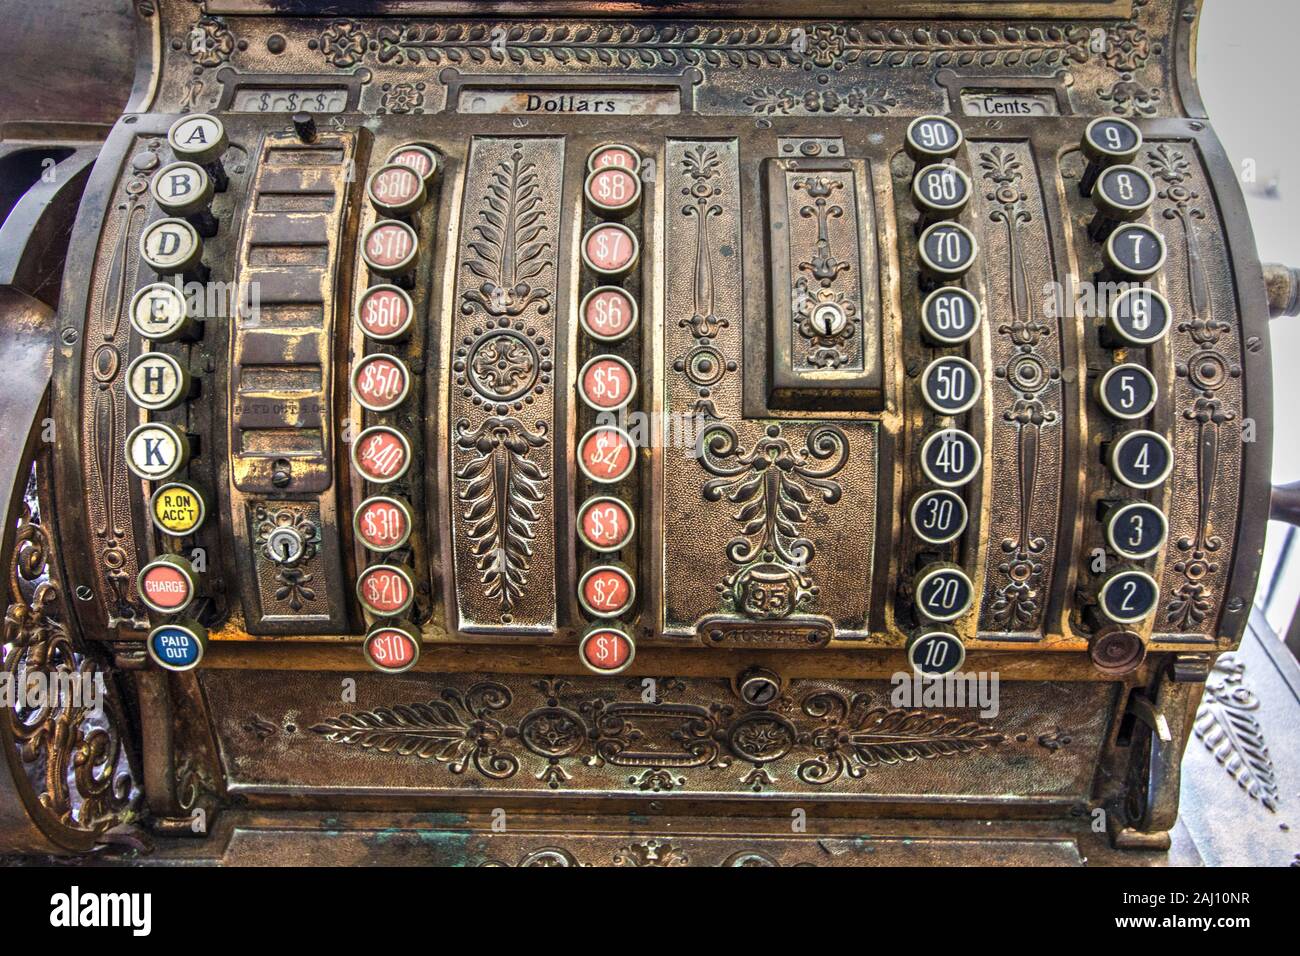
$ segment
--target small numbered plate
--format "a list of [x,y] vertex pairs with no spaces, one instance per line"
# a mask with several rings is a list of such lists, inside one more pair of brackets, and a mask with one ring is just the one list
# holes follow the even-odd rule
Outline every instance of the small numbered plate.
[[584,263],[593,271],[601,275],[616,276],[624,274],[635,265],[639,256],[639,241],[633,231],[620,223],[601,223],[586,231],[581,243],[581,252]]
[[151,659],[159,666],[167,670],[181,672],[194,669],[202,660],[207,645],[207,632],[203,626],[192,620],[183,620],[158,626],[151,631],[146,642],[147,651]]
[[596,624],[586,632],[579,645],[579,657],[583,664],[590,670],[599,674],[612,675],[620,673],[632,663],[635,655],[635,645],[630,636],[621,628],[608,624]]
[[1172,469],[1173,461],[1172,450],[1168,442],[1162,435],[1146,430],[1135,430],[1120,435],[1110,445],[1109,462],[1112,473],[1124,485],[1140,491],[1158,486],[1166,480]]
[[965,659],[965,648],[963,642],[954,635],[945,631],[926,631],[912,637],[907,643],[907,658],[915,673],[925,677],[938,677],[950,674],[959,670]]
[[916,604],[918,609],[927,619],[938,622],[947,622],[955,620],[971,609],[974,597],[974,588],[969,576],[961,569],[952,565],[939,564],[930,566],[923,570],[917,579],[915,587]]
[[1155,554],[1164,547],[1168,536],[1168,522],[1166,516],[1154,505],[1147,502],[1131,502],[1118,507],[1107,515],[1106,526],[1106,536],[1111,548],[1123,557],[1133,560],[1142,560]]
[[1119,419],[1130,420],[1142,418],[1154,408],[1158,397],[1158,386],[1152,373],[1141,365],[1129,363],[1115,366],[1106,372],[1097,383],[1097,399],[1107,413]]
[[633,173],[638,173],[641,162],[641,158],[638,152],[631,147],[621,144],[607,144],[596,149],[589,155],[587,164],[589,172],[608,167],[617,167]]
[[383,220],[370,227],[363,240],[363,257],[372,271],[382,276],[398,276],[408,271],[418,252],[418,239],[414,230],[406,223],[393,220]]
[[403,402],[409,393],[410,385],[409,371],[401,360],[391,355],[376,353],[363,357],[354,367],[351,379],[352,392],[360,405],[370,411],[381,412],[395,408]]
[[941,278],[948,279],[959,277],[970,269],[978,253],[978,243],[973,233],[959,223],[941,222],[930,226],[923,231],[919,240],[919,252],[922,264],[928,271]]
[[352,447],[352,458],[355,469],[367,480],[380,484],[396,481],[404,475],[410,466],[411,452],[406,436],[391,427],[379,425],[365,429],[355,440]]
[[387,564],[376,564],[365,568],[358,577],[356,588],[358,598],[365,609],[373,614],[381,616],[397,616],[403,614],[410,606],[414,597],[414,588],[410,575],[404,567]]
[[619,565],[610,564],[596,566],[587,571],[580,580],[578,591],[579,600],[585,611],[593,616],[607,618],[620,616],[630,608],[635,598],[635,582],[627,569]]
[[409,332],[414,312],[412,301],[407,293],[396,285],[382,284],[369,288],[359,300],[354,318],[359,329],[367,336],[378,341],[388,341],[400,338]]
[[1140,622],[1154,611],[1159,597],[1158,584],[1152,576],[1144,571],[1126,569],[1114,572],[1105,579],[1099,591],[1098,602],[1103,615],[1114,622],[1123,624]]
[[125,382],[128,395],[137,406],[152,411],[170,409],[183,402],[188,396],[191,382],[190,375],[172,355],[155,351],[141,354],[128,366]]
[[171,477],[186,465],[191,454],[187,437],[170,425],[158,422],[150,422],[138,426],[129,433],[125,442],[127,466],[141,479],[160,481]]
[[597,411],[616,411],[627,406],[634,396],[637,388],[637,376],[628,362],[615,355],[596,355],[586,362],[580,371],[578,384],[580,396],[587,405]]
[[930,292],[922,306],[922,328],[925,335],[933,344],[944,346],[960,344],[968,340],[977,330],[981,317],[981,306],[971,293],[959,287],[943,287]]
[[635,448],[629,435],[621,429],[611,426],[598,426],[588,431],[578,444],[578,462],[581,469],[588,478],[598,483],[613,484],[625,478],[631,471],[635,463]]
[[384,496],[372,496],[361,503],[354,514],[353,527],[356,535],[366,548],[381,553],[391,552],[405,545],[411,535],[412,519],[409,507],[402,499]]
[[623,500],[610,496],[599,496],[587,500],[579,509],[578,520],[579,536],[585,545],[595,551],[605,553],[617,551],[626,546],[635,533],[635,519],[629,506]]
[[971,435],[963,430],[952,428],[934,432],[924,441],[921,451],[921,466],[927,477],[936,484],[948,488],[960,487],[970,482],[978,472],[982,463],[982,452],[980,446]]
[[420,651],[420,637],[412,628],[396,624],[380,624],[373,628],[367,635],[363,644],[363,654],[367,662],[375,669],[387,673],[401,673],[410,669],[418,662]]
[[972,363],[962,357],[946,356],[935,360],[924,371],[921,381],[922,394],[929,407],[941,415],[955,415],[963,413],[975,405],[981,394],[981,376]]
[[610,165],[592,170],[588,175],[584,185],[584,194],[589,205],[599,213],[625,213],[636,207],[641,197],[641,181],[635,173],[621,167]]
[[584,331],[595,339],[605,342],[620,341],[632,332],[638,322],[638,307],[636,301],[624,290],[615,286],[600,286],[590,291],[582,300],[579,312]]
[[1128,345],[1144,347],[1162,339],[1168,332],[1172,313],[1169,303],[1159,292],[1143,287],[1126,289],[1112,301],[1108,317],[1108,326],[1113,334]]
[[946,544],[958,538],[964,531],[968,522],[968,509],[962,497],[950,490],[930,490],[917,497],[910,510],[910,522],[913,532],[922,540],[929,544],[938,545]]
[[137,577],[137,590],[141,599],[150,609],[163,614],[179,614],[189,606],[195,596],[195,579],[191,563],[180,556],[168,554],[161,556],[143,567]]
[[184,537],[194,533],[202,526],[206,518],[207,506],[205,498],[194,486],[181,482],[169,482],[156,489],[150,499],[150,512],[154,525],[165,534],[177,537]]

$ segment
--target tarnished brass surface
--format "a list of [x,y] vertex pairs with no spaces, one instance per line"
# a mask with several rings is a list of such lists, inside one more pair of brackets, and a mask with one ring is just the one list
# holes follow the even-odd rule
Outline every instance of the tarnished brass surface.
[[[268,816],[222,825],[209,856],[262,861],[279,840],[316,853],[313,839],[269,836],[277,812],[517,809],[763,818],[812,801],[844,817],[926,819],[924,860],[972,857],[963,818],[999,818],[1008,828],[986,844],[1008,861],[1079,863],[1092,813],[1136,856],[1169,843],[1178,803],[1178,770],[1206,675],[1243,637],[1258,570],[1270,462],[1269,297],[1234,176],[1197,96],[1192,62],[1199,5],[1170,1],[675,4],[534,2],[334,4],[320,17],[250,0],[136,3],[137,82],[88,177],[70,237],[57,316],[50,317],[53,444],[41,493],[69,635],[136,672],[135,739],[150,825],[169,844],[197,810],[218,818],[237,801]],[[1132,162],[1154,182],[1154,201],[1138,220],[1163,234],[1168,259],[1150,282],[1172,305],[1169,335],[1149,348],[1118,347],[1089,303],[1095,283],[1113,280],[1090,228],[1083,132],[1098,116],[1131,119],[1146,139]],[[173,154],[168,128],[195,112],[217,116],[227,133],[195,276],[234,292],[193,338],[151,343],[131,328],[134,293],[158,278],[139,254],[143,230],[166,216],[148,187]],[[979,248],[960,285],[983,307],[970,341],[941,348],[922,336],[923,269],[907,127],[924,114],[946,115],[965,137],[950,161],[970,180],[970,200],[953,216]],[[697,825],[684,840],[597,823],[565,845],[540,821],[529,838],[448,837],[449,855],[489,863],[859,862],[820,845]],[[143,653],[149,629],[167,620],[139,600],[138,570],[164,553],[203,562],[191,615],[211,631],[199,671],[164,675]],[[193,456],[178,476],[208,496],[208,520],[189,537],[163,535],[150,519],[152,484],[128,471],[124,438],[145,421],[187,434]],[[925,440],[944,427],[968,431],[983,463],[961,495],[970,521],[950,544],[924,543],[908,522],[916,496],[936,486],[920,465]],[[967,674],[1000,681],[1000,710],[894,701],[910,640],[937,628],[963,642]],[[1141,500],[1169,515],[1169,538],[1147,559],[1122,561],[1106,539],[1101,518],[1116,502]],[[1105,455],[1132,428],[1152,429],[1174,449],[1170,478],[1150,491],[1123,488]],[[149,413],[127,397],[126,368],[153,351],[173,358],[198,386],[172,409]],[[1154,410],[1133,423],[1105,414],[1093,388],[1114,364],[1146,365],[1160,390]],[[1122,626],[1104,622],[1097,597],[1107,571],[1141,567],[1161,589],[1153,613]],[[435,161],[413,213],[375,203],[371,177],[405,146]],[[980,379],[975,404],[953,416],[933,411],[921,392],[929,364],[941,356],[967,359]],[[398,676],[370,672],[360,649],[367,630],[391,619],[421,638],[421,660]],[[957,566],[971,578],[972,606],[941,625],[928,624],[916,592],[925,569]],[[632,201],[601,206],[589,189],[589,156],[610,145],[639,156]],[[395,283],[412,302],[406,337],[376,339],[353,320],[370,287]],[[352,517],[375,494],[403,502],[409,528],[390,552],[368,549]],[[365,355],[401,362],[408,388],[391,409],[363,403],[350,384]],[[627,671],[593,675],[578,654],[584,633],[617,626],[637,648]],[[598,339],[580,312],[607,285],[622,288],[638,315],[626,336]],[[634,529],[622,546],[592,548],[583,509],[601,495],[619,498]],[[358,435],[391,434],[406,467],[388,483],[357,470]],[[372,229],[409,230],[417,242],[409,266],[388,270],[367,257]],[[390,565],[402,606],[389,616],[363,604],[359,578]],[[583,374],[602,357],[630,373],[609,420],[598,412],[607,382]],[[615,426],[633,441],[625,460],[586,439]],[[633,586],[607,619],[597,605],[622,582]],[[604,484],[593,450],[627,471]],[[274,550],[275,534],[298,535],[301,553]],[[364,834],[329,852],[350,862]],[[892,860],[900,834],[879,831]]]

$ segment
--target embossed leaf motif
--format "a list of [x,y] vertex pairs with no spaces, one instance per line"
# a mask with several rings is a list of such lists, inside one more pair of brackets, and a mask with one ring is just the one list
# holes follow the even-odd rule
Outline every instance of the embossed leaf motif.
[[984,724],[938,713],[877,708],[867,713],[864,729],[852,734],[849,739],[866,766],[892,765],[902,762],[968,753],[1001,741],[1003,736],[993,732]]
[[464,418],[457,424],[458,447],[476,454],[456,472],[457,480],[465,482],[458,495],[465,507],[462,514],[473,557],[488,599],[496,601],[505,615],[523,595],[532,552],[539,505],[544,499],[547,474],[527,456],[531,449],[546,445],[546,424],[540,421],[533,432],[512,418],[492,417],[473,430]]
[[805,739],[822,754],[801,763],[797,776],[808,784],[823,785],[839,779],[846,771],[851,778],[862,777],[868,769],[908,762],[969,754],[1004,742],[1005,737],[984,723],[941,712],[873,707],[866,695],[855,695],[851,701],[837,692],[809,695],[803,704],[805,714],[823,719],[824,724]]
[[467,244],[476,258],[468,258],[465,265],[475,275],[484,280],[477,290],[466,291],[462,312],[469,314],[476,305],[494,316],[519,316],[533,303],[539,303],[539,313],[549,310],[549,290],[535,287],[531,282],[552,264],[546,254],[552,245],[546,238],[545,212],[536,163],[524,162],[521,150],[517,146],[508,160],[499,163],[492,177],[479,214],[482,221],[472,228],[473,237]]
[[504,726],[490,715],[508,706],[512,697],[505,686],[489,682],[472,685],[463,695],[452,689],[445,690],[440,700],[353,712],[326,719],[312,727],[312,731],[333,742],[374,750],[381,753],[432,759],[445,764],[452,773],[461,774],[472,764],[482,775],[494,779],[505,779],[517,772],[519,764],[515,756],[497,749],[504,737]]
[[1248,795],[1275,813],[1279,799],[1278,787],[1270,754],[1264,738],[1262,726],[1254,713],[1259,707],[1259,700],[1243,682],[1245,666],[1230,655],[1225,655],[1215,664],[1215,670],[1225,675],[1222,681],[1207,686],[1206,695],[1194,724],[1195,733],[1226,771]]

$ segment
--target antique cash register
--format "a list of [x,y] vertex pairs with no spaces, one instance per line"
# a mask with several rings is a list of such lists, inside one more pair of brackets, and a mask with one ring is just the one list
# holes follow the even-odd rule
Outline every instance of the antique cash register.
[[[1205,116],[1193,68],[1199,3],[1192,0],[851,0],[672,3],[138,0],[118,17],[82,17],[76,25],[135,75],[103,67],[38,117],[7,94],[0,163],[29,173],[0,231],[6,674],[102,690],[94,699],[13,702],[0,716],[0,844],[5,852],[250,862],[408,860],[511,865],[1153,861],[1165,858],[1179,809],[1181,763],[1218,656],[1238,648],[1252,607],[1267,515],[1272,417],[1268,318],[1296,308],[1295,274],[1258,262],[1236,175]],[[50,28],[41,67],[58,77],[64,39]]]

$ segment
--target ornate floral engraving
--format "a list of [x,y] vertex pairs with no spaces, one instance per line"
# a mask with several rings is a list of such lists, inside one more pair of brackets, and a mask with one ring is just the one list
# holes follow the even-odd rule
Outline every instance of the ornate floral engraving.
[[96,267],[89,300],[83,378],[91,385],[82,418],[83,459],[90,462],[86,500],[87,517],[95,538],[93,571],[99,576],[110,628],[123,624],[142,631],[149,626],[146,611],[133,594],[137,560],[122,440],[126,430],[126,401],[123,377],[130,330],[126,315],[138,259],[139,234],[148,218],[148,177],[161,164],[159,139],[140,140],[141,150],[131,158],[130,170],[110,211],[106,215],[103,231],[104,246],[111,242],[111,254]]
[[770,424],[751,450],[743,447],[730,424],[714,424],[700,435],[696,453],[703,468],[713,476],[701,489],[706,501],[726,500],[739,508],[732,517],[741,525],[741,533],[727,544],[728,559],[740,568],[722,585],[736,610],[761,619],[784,617],[800,609],[817,593],[807,568],[813,556],[813,543],[800,532],[815,498],[832,505],[843,495],[840,485],[832,479],[848,462],[848,438],[838,426],[823,424],[811,428],[804,446],[797,450],[782,434],[781,425]]
[[544,393],[551,382],[554,365],[546,338],[522,321],[501,317],[473,329],[456,350],[453,366],[457,385],[463,389],[468,385],[473,391],[466,391],[466,397],[475,405],[486,404],[500,414],[506,414],[511,408],[520,411]]
[[[552,307],[557,255],[553,240],[559,221],[558,179],[564,153],[561,139],[475,138],[462,215],[465,226],[459,265],[457,319],[452,334],[451,448],[455,490],[453,519],[460,608],[465,625],[547,625],[554,617],[553,519],[550,498],[554,369]],[[527,422],[512,416],[528,411]]]
[[297,532],[304,543],[299,557],[291,561],[275,563],[272,577],[276,587],[270,596],[276,601],[285,602],[293,612],[299,612],[309,603],[315,601],[314,576],[304,568],[316,557],[320,541],[319,530],[316,523],[304,508],[291,505],[271,506],[259,501],[254,507],[252,518],[255,547],[260,555],[264,553],[270,536],[279,528],[291,528]]
[[[784,696],[768,707],[736,708],[728,705],[609,699],[609,695],[577,691],[570,680],[547,678],[532,682],[543,699],[512,722],[505,712],[514,704],[509,689],[494,680],[478,680],[463,692],[447,688],[437,700],[357,711],[320,721],[310,729],[326,741],[392,755],[437,760],[458,775],[471,767],[490,779],[507,779],[525,768],[552,791],[563,788],[581,768],[626,768],[618,783],[629,790],[652,794],[690,789],[694,774],[728,769],[738,759],[748,771],[738,779],[743,787],[758,792],[782,779],[822,788],[842,778],[859,779],[868,772],[915,761],[964,756],[1001,744],[1006,738],[989,724],[949,711],[900,709],[875,702],[873,695],[818,688],[803,693],[799,702]],[[678,688],[678,681],[659,680],[660,691]]]
[[493,715],[509,706],[512,699],[509,689],[502,684],[486,681],[473,684],[463,695],[454,689],[445,689],[439,700],[350,713],[327,719],[311,727],[312,731],[333,742],[375,751],[435,760],[446,765],[453,774],[461,774],[471,765],[482,775],[490,779],[505,779],[514,775],[520,767],[517,758],[502,749],[505,739],[505,726]]
[[711,398],[713,390],[728,373],[736,370],[738,364],[725,358],[713,343],[720,330],[730,326],[730,321],[715,314],[714,257],[715,248],[710,231],[710,220],[723,214],[722,206],[715,200],[722,194],[718,180],[721,159],[718,151],[703,144],[696,144],[685,151],[682,161],[683,172],[690,182],[681,189],[688,201],[681,209],[681,214],[694,222],[694,262],[693,311],[689,318],[678,319],[679,328],[690,328],[698,343],[686,353],[674,360],[673,367],[691,382],[699,396],[694,407],[695,416],[705,420],[721,418]]
[[754,113],[763,115],[818,114],[842,114],[870,116],[886,115],[900,102],[886,90],[869,89],[861,86],[839,91],[824,89],[795,90],[788,87],[777,87],[768,85],[756,89],[742,100]]
[[236,38],[221,18],[208,16],[202,16],[190,31],[187,41],[188,52],[198,67],[210,68],[219,66],[229,60],[236,47]]
[[464,508],[461,516],[472,545],[472,553],[488,598],[497,602],[504,616],[522,595],[532,555],[539,505],[544,499],[547,476],[538,464],[528,458],[530,450],[547,445],[545,422],[538,422],[533,431],[512,418],[491,417],[473,429],[465,418],[457,422],[457,446],[474,456],[456,472],[457,481],[464,482],[457,495]]
[[666,841],[649,840],[641,843],[634,843],[617,851],[613,859],[613,865],[623,867],[680,867],[689,865],[690,858],[687,853]]
[[360,62],[367,49],[367,38],[360,23],[354,20],[336,20],[323,30],[319,37],[309,42],[309,47],[320,50],[329,64],[337,68],[348,68]]
[[425,104],[426,83],[422,82],[413,83],[400,82],[398,83],[385,83],[381,85],[382,94],[379,112],[396,114],[421,113]]
[[1059,416],[1044,403],[1043,392],[1061,376],[1058,367],[1049,367],[1040,354],[1040,346],[1051,334],[1051,327],[1040,319],[1036,310],[1020,231],[1034,221],[1023,187],[1023,166],[1012,150],[996,144],[979,156],[979,164],[992,188],[987,195],[990,221],[1005,227],[1010,320],[999,325],[998,332],[1013,344],[1013,357],[995,370],[1012,391],[1012,403],[1002,412],[1002,420],[1016,428],[1016,478],[1019,524],[1016,535],[1002,538],[1000,548],[1005,557],[996,568],[1003,581],[997,588],[988,610],[989,621],[997,627],[1015,631],[1034,628],[1040,612],[1047,539],[1032,528],[1040,464],[1043,426],[1054,424]]
[[1231,332],[1231,325],[1215,315],[1201,242],[1195,223],[1206,219],[1206,214],[1197,204],[1201,196],[1188,184],[1192,165],[1180,150],[1164,142],[1155,147],[1148,156],[1148,165],[1160,186],[1158,197],[1167,203],[1161,215],[1167,220],[1178,223],[1183,234],[1185,253],[1183,265],[1191,314],[1179,322],[1175,329],[1189,338],[1196,350],[1176,364],[1176,375],[1185,380],[1191,391],[1191,402],[1181,412],[1183,420],[1195,423],[1198,450],[1195,461],[1196,487],[1193,533],[1175,539],[1179,555],[1170,565],[1184,579],[1171,594],[1165,613],[1166,623],[1186,632],[1203,624],[1217,602],[1205,579],[1219,570],[1223,539],[1209,531],[1220,460],[1223,427],[1238,418],[1218,394],[1231,380],[1241,377],[1241,368],[1224,354],[1219,342]]
[[825,23],[739,26],[730,24],[558,24],[554,25],[433,23],[378,28],[375,56],[380,63],[407,64],[527,63],[651,68],[693,66],[708,68],[762,68],[788,66],[809,70],[842,70],[851,65],[905,69],[980,66],[1064,67],[1087,60],[1088,29],[1036,24],[954,29],[920,24],[908,30]]
[[800,779],[808,783],[822,785],[837,779],[845,773],[854,778],[864,776],[868,769],[908,762],[967,754],[1002,743],[1006,738],[983,723],[933,711],[891,709],[872,705],[868,695],[855,695],[851,700],[838,693],[829,692],[810,695],[801,705],[804,713],[822,722],[811,734],[810,743],[821,754],[800,764],[797,772]]
[[465,291],[462,312],[468,315],[477,307],[491,315],[517,317],[535,303],[539,314],[548,312],[550,291],[544,287],[530,284],[552,265],[547,253],[552,245],[546,238],[545,210],[536,163],[525,161],[522,143],[517,143],[508,160],[499,163],[492,177],[479,214],[481,221],[471,228],[475,236],[467,245],[477,257],[468,259],[464,264],[484,282],[478,289]]
[[117,724],[116,704],[110,680],[92,653],[78,647],[59,617],[63,609],[62,587],[50,576],[51,542],[41,519],[34,475],[19,521],[9,568],[10,601],[4,617],[3,670],[12,687],[24,687],[38,674],[46,677],[47,695],[39,703],[23,696],[3,710],[4,744],[16,748],[28,776],[14,781],[30,816],[43,818],[60,842],[85,845],[114,827],[134,819],[137,795]]
[[1219,763],[1247,794],[1272,812],[1276,812],[1280,797],[1273,766],[1260,724],[1255,714],[1260,705],[1259,699],[1244,681],[1245,664],[1232,654],[1224,654],[1216,662],[1212,672],[1220,679],[1208,683],[1194,726],[1195,732]]

